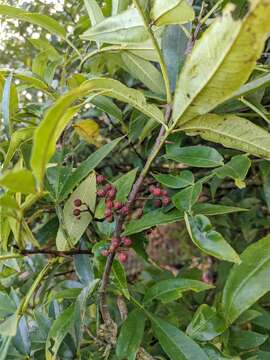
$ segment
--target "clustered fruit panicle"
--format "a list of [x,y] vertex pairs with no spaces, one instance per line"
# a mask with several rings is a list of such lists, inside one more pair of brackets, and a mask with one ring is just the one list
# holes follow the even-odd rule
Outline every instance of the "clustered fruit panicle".
[[155,198],[153,203],[156,208],[159,208],[163,206],[168,206],[171,202],[171,201],[168,195],[168,191],[160,188],[159,186],[155,186],[151,185],[149,188],[149,191]]
[[127,261],[128,257],[127,253],[125,252],[125,248],[128,248],[132,246],[132,241],[130,238],[126,237],[122,237],[118,238],[119,237],[113,237],[110,244],[108,248],[104,249],[101,251],[101,255],[105,257],[109,256],[109,254],[117,252],[118,253],[118,257],[120,262],[124,263]]

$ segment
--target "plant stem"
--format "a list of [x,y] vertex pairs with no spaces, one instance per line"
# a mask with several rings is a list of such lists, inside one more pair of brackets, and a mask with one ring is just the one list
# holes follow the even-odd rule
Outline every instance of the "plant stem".
[[143,10],[138,0],[133,0],[133,2],[138,11],[142,18],[145,28],[148,33],[154,47],[157,53],[159,60],[159,62],[164,81],[166,90],[167,104],[170,104],[172,100],[170,88],[170,83],[169,79],[166,65],[160,48],[157,40],[152,30],[150,25],[147,20]]
[[[169,134],[162,125],[159,133],[150,155],[148,158],[146,163],[139,176],[133,186],[128,198],[127,205],[129,210],[131,209],[136,199],[136,197],[145,178],[150,168],[152,163],[155,159],[165,142]],[[100,307],[101,313],[104,323],[109,325],[112,321],[108,308],[107,301],[107,290],[109,283],[109,279],[112,267],[113,261],[116,255],[116,251],[110,253],[107,259],[105,267],[103,274],[101,287],[100,292]],[[120,215],[118,219],[117,219],[114,237],[120,239],[125,219],[125,215]],[[168,123],[171,113],[171,106],[167,104],[165,118]]]

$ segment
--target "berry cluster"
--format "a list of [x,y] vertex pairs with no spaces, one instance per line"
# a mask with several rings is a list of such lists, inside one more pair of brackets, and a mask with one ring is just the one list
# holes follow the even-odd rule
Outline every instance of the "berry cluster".
[[113,253],[119,250],[118,257],[120,262],[124,263],[126,262],[128,257],[126,253],[123,250],[124,247],[128,247],[132,246],[132,241],[131,239],[127,237],[123,237],[117,238],[118,237],[113,237],[111,243],[110,242],[110,247],[101,251],[101,254],[106,257],[109,256],[110,253]]
[[74,204],[75,208],[73,211],[73,215],[77,217],[79,220],[80,218],[80,217],[82,210],[81,211],[80,207],[85,204],[78,198],[74,200]]
[[[129,209],[127,205],[123,204],[115,199],[117,193],[117,189],[110,184],[108,182],[106,185],[101,188],[97,190],[97,196],[101,198],[105,198],[105,217],[108,222],[112,222],[114,218],[114,212],[119,213],[125,216],[129,215]],[[103,185],[105,181],[105,177],[102,175],[98,175],[96,179],[97,180],[97,184],[102,185]]]
[[170,198],[169,198],[167,190],[164,190],[157,186],[158,187],[151,185],[149,188],[150,193],[155,197],[154,202],[154,206],[158,208],[162,207],[163,206],[168,206],[171,202]]

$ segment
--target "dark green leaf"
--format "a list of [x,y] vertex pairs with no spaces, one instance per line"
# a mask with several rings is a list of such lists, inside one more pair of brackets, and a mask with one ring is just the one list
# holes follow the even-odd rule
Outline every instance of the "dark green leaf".
[[202,304],[197,310],[191,322],[188,326],[186,331],[189,336],[198,341],[209,341],[213,339],[220,334],[224,332],[228,328],[221,316],[218,315],[215,309],[208,306],[207,304]]
[[156,335],[162,348],[167,354],[171,360],[193,360],[197,359],[204,360],[209,360],[208,357],[199,345],[181,331],[174,326],[167,322],[153,315],[150,317],[155,335]]
[[124,322],[121,328],[117,343],[116,350],[116,355],[119,360],[135,360],[137,352],[143,337],[144,331],[145,319],[145,315],[139,310],[136,309],[129,313],[127,318]]
[[157,174],[153,174],[154,178],[160,183],[170,188],[178,189],[180,188],[184,188],[194,183],[194,177],[191,171],[185,170],[178,175]]
[[186,225],[190,236],[194,244],[200,249],[208,254],[223,260],[240,263],[240,259],[238,255],[230,245],[226,241],[221,234],[214,230],[213,229],[211,223],[207,217],[203,215],[196,215],[194,218],[186,213],[185,218]]
[[181,210],[190,210],[192,207],[197,201],[199,197],[202,190],[202,186],[201,182],[198,182],[194,184],[179,192],[172,197],[172,201],[176,208],[180,209]]
[[214,167],[218,166],[223,165],[223,157],[218,153],[216,149],[206,146],[197,145],[199,146],[192,146],[179,148],[167,153],[165,158],[189,165],[195,167]]
[[151,287],[147,291],[144,299],[144,303],[147,304],[153,300],[153,299],[157,299],[163,302],[168,302],[176,300],[179,298],[181,298],[184,292],[189,291],[199,292],[211,289],[213,288],[213,286],[196,280],[189,279],[175,278],[176,279],[171,279],[160,281]]
[[270,250],[269,245],[270,237],[266,235],[266,237],[249,246],[241,255],[241,264],[233,266],[225,285],[223,293],[222,302],[223,314],[228,324],[232,323],[246,310],[256,302],[256,301],[270,290],[269,278],[270,260]]

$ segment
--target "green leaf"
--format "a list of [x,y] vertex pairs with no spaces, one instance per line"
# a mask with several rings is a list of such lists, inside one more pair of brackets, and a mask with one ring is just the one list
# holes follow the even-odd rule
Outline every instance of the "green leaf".
[[0,292],[0,316],[3,317],[12,314],[16,312],[16,305],[12,299],[9,295],[3,292]]
[[90,281],[87,286],[83,288],[80,294],[77,298],[75,303],[74,312],[74,324],[78,353],[79,353],[84,331],[84,326],[86,325],[87,319],[87,310],[88,300],[94,293],[97,289],[98,285],[100,281],[99,279],[95,279],[95,280]]
[[209,360],[208,357],[198,344],[180,330],[174,326],[167,322],[151,314],[151,320],[154,332],[159,341],[160,345],[171,360],[193,360],[197,359],[204,360]]
[[211,289],[213,288],[213,286],[196,280],[179,278],[169,279],[160,281],[148,289],[146,292],[144,300],[144,304],[148,304],[150,302],[155,299],[161,300],[163,302],[170,302],[178,299],[182,297],[183,293],[188,291],[199,292]]
[[238,91],[234,93],[233,98],[237,98],[251,94],[256,91],[268,87],[270,84],[270,74],[265,74],[267,75],[262,75],[250,81],[241,87]]
[[61,313],[56,319],[53,323],[50,329],[46,342],[46,360],[57,360],[57,354],[61,344],[66,336],[70,330],[74,320],[74,305],[72,304]]
[[0,332],[1,336],[14,336],[16,335],[19,318],[17,313],[14,313],[14,314],[10,316],[0,324]]
[[74,265],[76,273],[81,282],[86,286],[92,281],[93,281],[94,277],[93,268],[90,256],[87,254],[80,254],[74,256]]
[[7,336],[9,337],[4,337],[3,336],[1,345],[0,350],[0,360],[6,360],[7,356],[11,343],[11,342],[13,338],[12,336]]
[[0,207],[13,209],[14,210],[18,210],[20,209],[19,205],[16,200],[15,198],[8,194],[4,194],[4,195],[0,197]]
[[228,4],[225,8],[222,17],[218,17],[197,42],[184,67],[179,78],[173,108],[173,119],[175,123],[183,124],[198,115],[202,115],[208,113],[218,105],[232,96],[248,79],[256,64],[256,61],[260,56],[263,50],[265,41],[270,30],[270,24],[268,16],[268,12],[270,4],[270,0],[255,0],[248,3],[247,10],[244,16],[237,16],[237,12],[235,9],[235,4]]
[[75,106],[71,108],[73,102],[94,92],[101,93],[110,97],[116,98],[133,106],[151,118],[161,123],[164,123],[164,116],[160,109],[154,105],[147,103],[143,94],[139,91],[129,88],[116,80],[104,78],[97,78],[86,81],[78,87],[71,90],[57,100],[55,104],[49,109],[41,123],[35,132],[33,149],[32,150],[31,165],[40,187],[42,184],[47,163],[54,153],[57,140],[70,120],[79,109],[80,105]]
[[88,13],[89,17],[91,21],[91,25],[93,26],[99,23],[104,20],[104,17],[102,12],[96,0],[84,0],[84,4]]
[[115,259],[112,266],[112,273],[114,277],[116,284],[119,289],[127,299],[130,299],[130,297],[128,289],[127,281],[124,267],[123,266],[117,259]]
[[197,310],[193,317],[191,322],[188,326],[186,331],[189,336],[198,341],[209,341],[213,339],[217,336],[224,332],[227,328],[225,323],[221,316],[218,315],[215,309],[210,307],[206,304],[202,304]]
[[129,4],[129,0],[112,0],[112,14],[113,16],[121,13],[122,12],[127,8]]
[[153,174],[153,177],[160,183],[165,186],[169,188],[177,189],[184,188],[194,183],[194,177],[191,171],[186,170],[182,171],[181,171],[179,175],[173,175],[157,174]]
[[263,189],[265,201],[267,205],[268,211],[270,208],[270,162],[268,161],[267,161],[260,162],[259,167],[259,168],[263,183]]
[[19,150],[20,146],[31,139],[32,139],[33,134],[35,129],[34,127],[29,127],[27,128],[19,129],[12,134],[8,149],[3,165],[2,164],[3,170],[7,168],[15,153]]
[[59,24],[59,22],[54,19],[53,18],[43,14],[26,12],[24,10],[17,8],[5,5],[0,5],[0,15],[2,15],[13,18],[25,21],[35,25],[37,25],[62,38],[66,38],[66,32],[64,28]]
[[262,128],[243,118],[233,115],[225,115],[221,116],[212,114],[208,114],[194,119],[190,121],[185,125],[180,128],[189,135],[200,135],[203,139],[222,144],[223,146],[239,150],[259,157],[270,158],[270,149],[269,145],[270,141],[270,134]]
[[136,168],[121,176],[120,178],[113,182],[113,184],[117,190],[117,192],[116,199],[121,202],[125,202],[126,201],[131,190],[134,182],[135,181],[138,169]]
[[[62,132],[66,126],[78,110],[78,107],[71,107],[63,113],[59,113],[59,118],[57,112],[54,113],[49,110],[45,117],[41,123],[37,128],[34,135],[34,142],[32,150],[31,162],[31,166],[34,174],[37,180],[40,189],[42,189],[43,179],[47,164],[53,155],[55,151],[56,143]],[[54,110],[55,106],[50,109]]]
[[197,145],[198,146],[193,146],[178,148],[173,149],[173,150],[166,153],[166,158],[172,160],[189,165],[195,167],[205,167],[205,168],[218,166],[223,165],[223,157],[219,154],[217,150],[213,148],[207,146]]
[[172,201],[176,208],[180,210],[190,210],[192,207],[197,201],[199,197],[202,190],[202,186],[201,182],[198,182],[177,193],[172,197]]
[[108,114],[115,118],[121,122],[122,120],[122,113],[118,106],[114,104],[114,102],[110,99],[104,96],[99,96],[93,95],[95,96],[90,97],[89,101],[98,108]]
[[26,194],[32,193],[35,194],[36,192],[36,186],[34,177],[32,173],[32,172],[27,169],[14,169],[16,170],[7,171],[4,173],[0,179],[0,186],[4,187],[13,192],[16,192]]
[[[73,246],[77,243],[85,231],[89,224],[93,216],[87,211],[82,210],[87,210],[87,206],[93,213],[95,209],[96,197],[96,178],[95,173],[92,173],[82,182],[72,194],[66,202],[63,211],[63,225],[60,221],[60,225],[56,240],[56,243],[58,250],[66,250],[68,247]],[[80,199],[83,204],[80,208],[82,211],[79,217],[74,216],[73,212],[75,208],[74,203],[74,199]]]
[[[186,49],[188,41],[188,38],[186,34],[183,30],[179,25],[170,25],[166,26],[162,34],[162,46],[161,46],[163,54],[164,59],[167,67],[170,84],[171,92],[175,92],[176,83],[178,76],[183,65],[185,60],[186,54]],[[187,28],[189,29],[192,27],[188,24]]]
[[211,223],[207,217],[203,215],[197,215],[193,217],[186,213],[185,218],[186,226],[192,241],[196,246],[204,252],[217,258],[223,260],[239,263],[241,262],[239,256],[234,250],[226,241],[221,234],[214,230],[213,229]]
[[[146,214],[139,219],[131,220],[125,228],[124,235],[130,235],[138,233],[142,231],[150,228],[154,226],[172,223],[183,220],[184,218],[184,211],[175,209],[167,213],[164,213],[160,210],[151,211]],[[204,214],[209,216],[213,215],[217,215],[236,212],[242,211],[246,211],[246,209],[234,207],[212,204],[195,204],[191,210],[196,214]]]
[[224,205],[213,204],[209,203],[199,203],[195,205],[194,205],[193,209],[192,209],[194,213],[199,214],[201,214],[209,216],[227,214],[237,212],[249,211],[247,209],[237,207],[233,207]]
[[163,78],[161,73],[152,63],[137,56],[130,52],[126,51],[122,53],[121,57],[123,61],[125,66],[130,74],[135,78],[138,79],[152,91],[159,94],[164,94],[165,90]]
[[[2,109],[3,121],[6,133],[9,138],[12,132],[12,124],[11,119],[12,113],[14,113],[16,109],[17,108],[14,109],[12,105],[14,105],[14,99],[12,104],[12,97],[17,98],[17,92],[15,87],[12,87],[12,77],[13,77],[12,73],[10,73],[5,81],[4,88],[3,87],[2,105]],[[17,106],[18,100],[16,100],[15,102],[16,108]]]
[[65,183],[64,183],[59,196],[59,200],[64,200],[70,193],[74,189],[76,185],[82,181],[90,172],[94,170],[105,157],[109,155],[118,144],[124,137],[120,137],[103,146],[92,154],[84,161],[82,162],[74,172],[70,174]]
[[248,350],[254,348],[256,348],[263,344],[267,339],[268,335],[261,334],[253,331],[248,331],[239,330],[235,331],[232,331],[230,335],[230,343],[232,346],[237,348],[241,350]]
[[153,6],[151,12],[151,16],[153,23],[157,26],[161,26],[171,24],[183,24],[188,22],[194,20],[195,14],[193,9],[191,5],[185,0],[173,0],[169,1],[159,0],[154,0]]
[[249,159],[246,155],[239,155],[235,156],[227,163],[222,167],[216,170],[215,173],[218,177],[222,178],[229,177],[235,179],[244,180],[246,176],[251,165],[251,161]]
[[134,43],[143,42],[148,39],[148,34],[145,29],[142,19],[136,8],[130,8],[124,11],[120,14],[107,18],[95,26],[92,27],[80,36],[84,40],[91,40],[98,41],[111,44],[119,44]]
[[145,316],[140,310],[134,309],[136,310],[131,311],[121,327],[120,333],[117,341],[116,352],[117,358],[120,360],[135,360],[136,354],[138,350],[143,337],[144,332],[145,320]]
[[[29,71],[23,70],[15,70],[13,69],[12,71],[14,78],[18,79],[27,84],[29,88],[33,87],[39,89],[43,91],[49,92],[49,88],[47,84],[41,79],[39,78]],[[1,75],[5,76],[11,72],[9,71],[11,70],[2,70],[1,68],[0,73]]]
[[255,303],[265,294],[270,290],[269,278],[270,260],[270,248],[269,246],[270,236],[267,236],[251,245],[241,254],[241,264],[235,265],[230,272],[224,288],[222,299],[222,304],[223,314],[228,324],[233,323],[241,314]]

